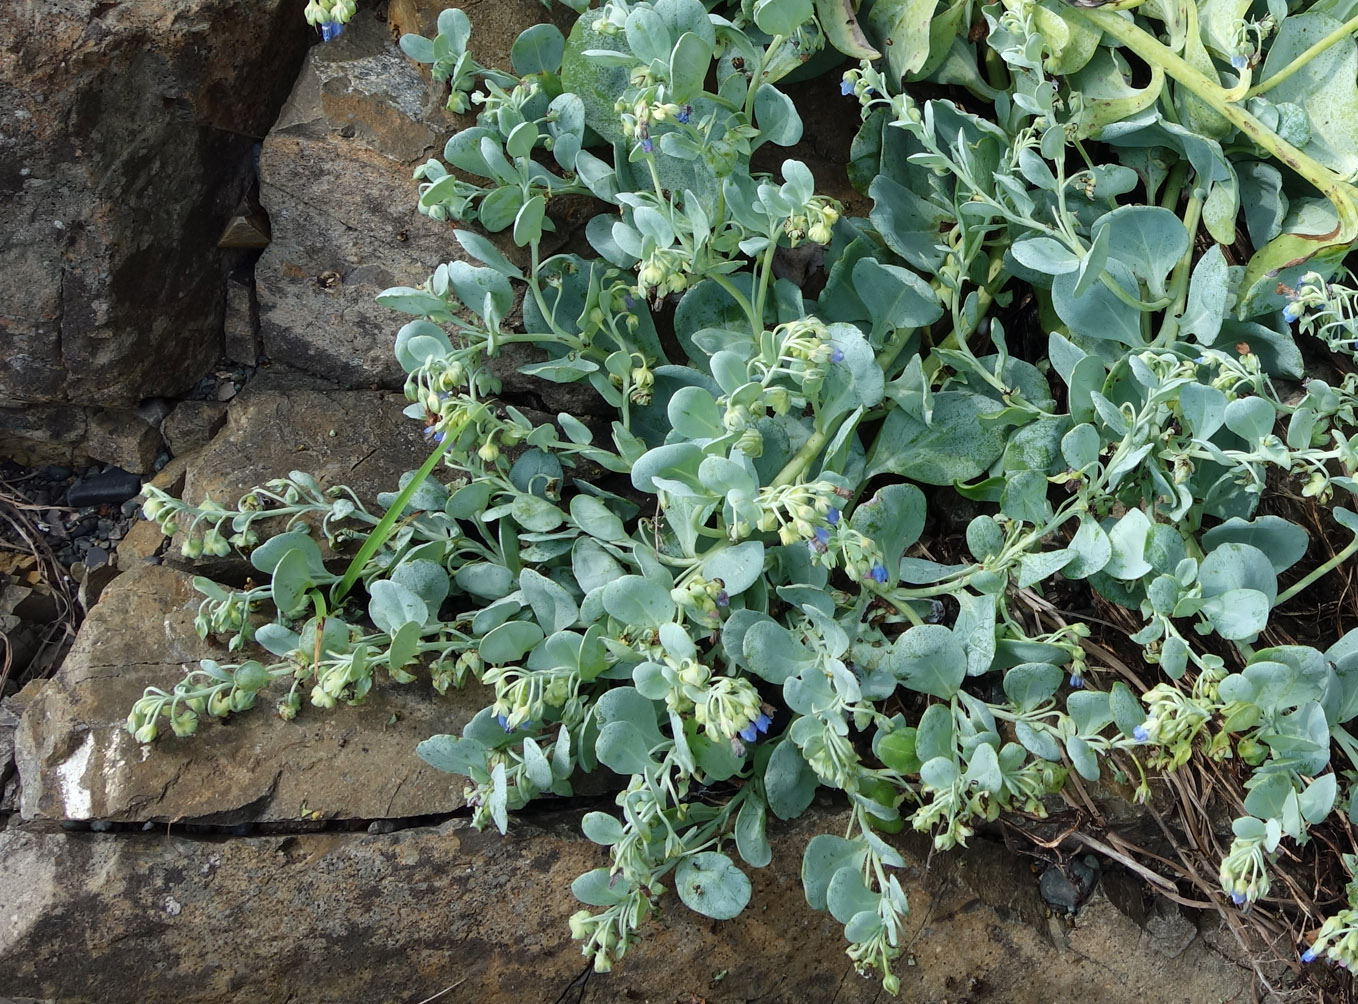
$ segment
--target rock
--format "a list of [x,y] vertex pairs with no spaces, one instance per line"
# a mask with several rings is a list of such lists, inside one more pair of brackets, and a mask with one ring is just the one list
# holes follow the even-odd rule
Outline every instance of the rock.
[[190,576],[163,566],[141,565],[113,579],[88,615],[63,666],[24,710],[15,739],[15,757],[21,782],[21,812],[27,820],[206,821],[221,823],[296,820],[305,812],[319,819],[386,818],[452,811],[462,805],[462,782],[425,764],[414,755],[415,745],[432,734],[459,730],[487,701],[484,691],[437,696],[425,682],[401,686],[380,678],[365,705],[324,712],[307,705],[293,722],[279,721],[271,707],[284,692],[264,691],[256,707],[225,720],[204,719],[196,736],[181,740],[168,733],[151,746],[140,746],[125,729],[126,716],[147,686],[171,687],[202,657],[233,661],[222,647],[197,637],[192,624],[202,597],[193,590]]
[[260,163],[260,197],[271,219],[272,241],[255,266],[260,329],[265,351],[275,360],[319,374],[346,387],[401,386],[404,378],[391,352],[396,332],[409,318],[374,303],[374,295],[390,286],[419,285],[454,246],[448,227],[416,212],[418,190],[410,175],[414,167],[442,148],[448,129],[424,79],[394,43],[382,22],[360,15],[338,41],[313,49],[278,121],[264,143]]
[[[377,391],[326,391],[295,389],[287,373],[269,372],[258,375],[229,407],[227,425],[188,465],[181,497],[195,506],[208,496],[228,507],[253,488],[296,469],[311,474],[325,488],[344,484],[354,489],[366,505],[374,506],[377,493],[397,490],[400,474],[418,468],[430,453],[418,423],[401,415],[406,400],[400,395]],[[209,577],[249,574],[248,564],[238,555],[186,563],[179,553],[188,528],[183,526],[166,558]]]
[[[127,410],[146,397],[174,395],[191,386],[218,355],[221,335],[221,283],[233,259],[215,246],[222,226],[253,178],[251,147],[275,116],[309,35],[293,3],[276,0],[187,0],[181,3],[106,3],[99,0],[36,0],[0,5],[0,87],[8,97],[0,111],[0,204],[7,225],[0,232],[0,301],[8,305],[0,324],[0,407],[17,411],[30,405]],[[66,442],[60,428],[50,434],[31,412],[22,434],[33,441]]]
[[227,409],[224,403],[201,401],[181,401],[162,424],[161,429],[166,445],[174,456],[190,453],[206,445],[225,424]]
[[263,349],[259,334],[258,305],[256,299],[253,272],[248,270],[232,274],[227,280],[224,323],[224,355],[234,362],[249,366],[255,366]]
[[77,508],[105,503],[120,503],[136,496],[141,490],[142,481],[138,475],[116,467],[111,467],[101,472],[87,475],[72,484],[67,493],[67,505]]
[[[86,409],[64,405],[27,405],[13,408],[0,407],[0,456],[30,467],[50,463],[88,465],[89,459],[85,444],[88,421]],[[4,344],[4,320],[0,318],[0,345]]]
[[[452,988],[450,999],[488,1004],[530,1001],[758,1001],[762,1004],[864,1004],[886,1000],[878,981],[854,975],[838,921],[806,905],[796,864],[813,833],[842,831],[846,814],[814,810],[793,824],[771,824],[774,865],[750,870],[753,898],[739,919],[718,923],[691,913],[667,893],[662,914],[610,974],[590,974],[566,921],[580,907],[568,890],[576,875],[607,862],[606,852],[581,838],[574,819],[514,820],[508,837],[472,831],[462,821],[380,835],[331,833],[202,841],[180,837],[0,832],[0,903],[0,968],[8,974],[8,992],[57,997],[70,1004],[231,1004],[246,999],[263,1002],[411,1004]],[[902,941],[909,947],[896,967],[910,1001],[990,1001],[1020,1004],[1096,1000],[1103,1004],[1149,1004],[1244,999],[1250,973],[1198,941],[1176,960],[1161,956],[1133,923],[1109,906],[1080,920],[1071,935],[1077,951],[1054,948],[1028,923],[1008,917],[949,876],[940,861],[1009,853],[985,842],[927,861],[927,842],[901,841],[908,864],[895,872],[912,904]]]
[[88,422],[85,450],[93,460],[114,465],[137,474],[149,474],[153,470],[156,459],[163,447],[161,435],[156,424],[147,421],[143,416],[132,410],[101,410],[93,411]]
[[168,543],[158,524],[149,520],[139,519],[130,525],[123,537],[118,543],[116,551],[119,566],[125,570],[158,554]]

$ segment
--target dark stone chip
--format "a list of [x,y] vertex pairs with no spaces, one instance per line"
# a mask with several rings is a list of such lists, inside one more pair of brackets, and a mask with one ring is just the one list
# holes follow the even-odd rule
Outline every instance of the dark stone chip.
[[88,475],[73,483],[68,491],[67,504],[74,507],[93,505],[104,503],[121,503],[134,497],[141,492],[141,481],[140,476],[112,467],[104,472]]

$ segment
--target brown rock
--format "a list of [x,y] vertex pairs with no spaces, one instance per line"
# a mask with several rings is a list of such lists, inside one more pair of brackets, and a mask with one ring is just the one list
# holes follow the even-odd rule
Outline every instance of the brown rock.
[[198,401],[183,401],[178,404],[162,424],[161,431],[167,447],[176,456],[190,453],[206,445],[226,423],[227,405],[218,402]]
[[273,359],[321,375],[346,387],[401,386],[404,378],[391,352],[396,332],[409,318],[374,303],[374,296],[387,287],[421,284],[454,247],[448,227],[419,214],[412,169],[442,147],[446,136],[427,84],[395,45],[381,23],[360,15],[338,41],[313,51],[261,155],[261,200],[271,216],[272,242],[255,267],[260,329],[266,353]]
[[451,811],[462,804],[461,782],[424,764],[414,754],[415,745],[432,734],[458,730],[485,702],[481,693],[439,697],[424,683],[400,686],[383,679],[376,684],[366,704],[325,713],[306,705],[294,722],[281,722],[270,710],[281,693],[262,692],[257,707],[226,720],[204,719],[196,736],[180,740],[168,734],[151,747],[138,744],[124,727],[127,714],[148,685],[170,689],[201,657],[232,661],[222,647],[199,638],[192,625],[201,597],[192,588],[191,577],[163,566],[141,565],[112,580],[86,620],[62,669],[25,708],[15,740],[23,816],[31,820],[173,821],[211,818],[216,821],[297,820],[304,811],[325,818],[385,818]]
[[231,361],[249,366],[255,366],[262,351],[262,345],[259,334],[259,315],[255,291],[253,271],[243,271],[232,275],[227,279],[224,324],[224,354]]
[[[236,1002],[412,1004],[447,990],[452,1000],[490,1004],[569,1000],[593,1004],[621,1001],[758,1001],[762,1004],[860,1003],[888,1001],[877,980],[858,977],[845,955],[841,924],[806,905],[796,865],[813,833],[842,830],[846,816],[815,810],[791,826],[773,826],[774,865],[750,870],[754,896],[742,916],[719,923],[692,914],[667,893],[663,914],[611,974],[590,974],[567,930],[567,917],[581,907],[568,892],[572,878],[607,861],[605,851],[582,840],[572,819],[534,827],[514,820],[508,838],[472,831],[462,822],[380,836],[332,833],[206,842],[180,838],[1,832],[0,965],[9,975],[10,991],[99,1004],[232,1004]],[[1035,1004],[1088,1000],[1108,1004],[1160,1004],[1245,999],[1250,974],[1198,938],[1174,958],[1159,952],[1156,940],[1098,896],[1069,933],[1070,948],[1056,947],[1025,920],[1009,915],[950,875],[948,862],[1009,854],[980,840],[968,851],[927,859],[924,841],[906,841],[907,866],[896,872],[912,904],[898,964],[904,1001],[960,1001]],[[146,959],[156,959],[153,980]]]
[[268,128],[308,36],[295,4],[275,0],[188,0],[172,3],[105,3],[100,0],[33,0],[0,5],[0,87],[7,96],[0,114],[0,203],[6,224],[0,231],[0,301],[8,305],[0,322],[0,407],[43,403],[127,409],[146,397],[177,394],[192,384],[217,357],[221,327],[220,287],[230,259],[215,247],[222,226],[252,179],[251,145]]
[[103,463],[108,463],[134,474],[150,474],[164,445],[158,428],[135,411],[119,410],[100,410],[91,415],[88,423],[85,449],[90,457]]
[[[270,372],[258,375],[229,407],[227,425],[188,465],[181,497],[195,506],[208,497],[230,507],[253,488],[296,469],[314,476],[324,489],[343,484],[354,489],[367,506],[374,506],[377,493],[397,490],[400,474],[420,467],[430,451],[422,437],[420,424],[401,415],[406,402],[401,395],[371,391],[326,391],[295,388],[288,374]],[[240,555],[187,563],[178,554],[188,528],[182,529],[166,559],[209,577],[248,574],[248,566]]]

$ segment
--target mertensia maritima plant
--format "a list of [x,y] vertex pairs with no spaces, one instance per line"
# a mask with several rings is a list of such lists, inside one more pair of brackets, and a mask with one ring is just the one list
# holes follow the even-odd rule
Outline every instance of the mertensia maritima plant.
[[[298,471],[260,487],[229,508],[146,492],[145,515],[188,534],[188,553],[246,552],[264,584],[241,590],[202,580],[198,631],[229,640],[241,663],[205,662],[177,686],[148,689],[127,722],[141,742],[250,708],[267,691],[284,719],[427,674],[440,692],[476,680],[495,696],[459,735],[431,736],[417,754],[466,780],[475,823],[506,829],[511,813],[542,794],[568,795],[578,771],[618,774],[617,812],[588,812],[581,825],[610,861],[576,880],[572,930],[600,971],[627,953],[667,890],[708,918],[735,918],[751,896],[746,869],[770,866],[769,817],[793,819],[826,787],[848,801],[848,830],[812,838],[800,866],[808,902],[842,922],[852,960],[894,992],[907,900],[893,871],[905,862],[889,836],[908,824],[948,849],[1005,811],[1039,816],[1070,776],[1127,780],[1146,799],[1150,769],[1230,758],[1253,772],[1219,876],[1220,895],[1245,906],[1267,897],[1281,847],[1300,847],[1332,815],[1357,820],[1358,633],[1324,648],[1261,641],[1274,617],[1358,549],[1358,538],[1323,553],[1300,524],[1258,511],[1266,490],[1296,494],[1356,534],[1356,291],[1344,263],[1358,237],[1358,19],[1353,1],[1125,0],[1090,8],[1048,0],[876,0],[855,13],[841,0],[612,0],[580,13],[568,37],[546,23],[523,32],[505,69],[481,66],[468,50],[469,17],[445,10],[434,39],[405,35],[400,45],[475,122],[416,172],[420,211],[449,222],[461,252],[418,288],[390,288],[378,300],[410,318],[395,338],[412,419],[428,423],[430,458],[373,508]],[[866,218],[849,215],[795,158],[766,174],[750,165],[803,139],[802,116],[785,87],[795,76],[862,118],[847,159],[849,181],[872,205]],[[520,372],[594,394],[607,416],[536,421],[503,401],[488,361],[516,342],[535,354]],[[1096,596],[1140,626],[1124,640],[1144,663],[1126,680],[1092,654],[1089,622],[1048,598]],[[1358,897],[1351,896],[1298,951],[1358,965]],[[586,254],[543,252],[570,201],[590,200]],[[925,530],[964,505],[976,513],[953,548]],[[803,287],[782,274],[787,256],[810,249],[819,277]],[[358,549],[343,572],[328,570],[315,534]],[[335,4],[312,13],[334,33],[352,11]],[[1308,379],[1302,351],[1329,367]]]

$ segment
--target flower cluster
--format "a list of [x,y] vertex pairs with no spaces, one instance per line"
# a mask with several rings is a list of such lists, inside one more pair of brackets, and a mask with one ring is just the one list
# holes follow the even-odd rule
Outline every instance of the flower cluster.
[[309,0],[303,13],[308,24],[320,28],[323,40],[327,42],[340,36],[344,25],[353,17],[356,10],[356,0]]
[[1168,749],[1152,758],[1171,769],[1181,766],[1192,756],[1194,739],[1206,729],[1212,712],[1172,685],[1161,683],[1152,688],[1142,697],[1148,708],[1148,716],[1145,722],[1134,730],[1134,738],[1140,743],[1153,743]]
[[720,578],[708,580],[699,575],[695,575],[671,590],[671,597],[678,606],[699,619],[715,625],[720,623],[721,611],[729,606],[729,596]]
[[1351,971],[1358,970],[1358,908],[1348,907],[1327,918],[1317,932],[1314,940],[1301,957],[1303,962],[1310,963],[1323,955],[1344,969]]
[[688,255],[679,248],[658,248],[638,265],[638,295],[644,298],[653,296],[659,298],[685,290],[689,284],[687,273],[692,264]]
[[828,245],[833,238],[833,227],[840,215],[838,208],[831,200],[821,197],[814,197],[808,202],[803,211],[788,217],[784,224],[783,231],[793,248],[803,239],[808,239],[817,244]]
[[1227,855],[1222,862],[1219,875],[1222,888],[1228,893],[1233,903],[1238,906],[1247,907],[1268,893],[1271,884],[1268,872],[1268,857],[1266,849],[1269,839],[1262,824],[1256,832],[1236,836]]
[[528,670],[513,666],[487,667],[482,674],[482,682],[496,689],[492,712],[502,727],[510,733],[530,723],[559,718],[566,724],[576,724],[582,717],[583,705],[578,695],[580,680],[576,670],[561,668]]
[[767,731],[771,718],[757,691],[747,678],[717,677],[710,681],[695,703],[693,716],[711,740],[735,742],[738,738],[753,743],[759,734]]
[[1322,339],[1334,350],[1344,350],[1351,354],[1358,350],[1358,288],[1336,282],[1327,282],[1316,272],[1305,273],[1295,288],[1280,285],[1277,290],[1289,298],[1282,315],[1290,323],[1298,323],[1299,330]]

